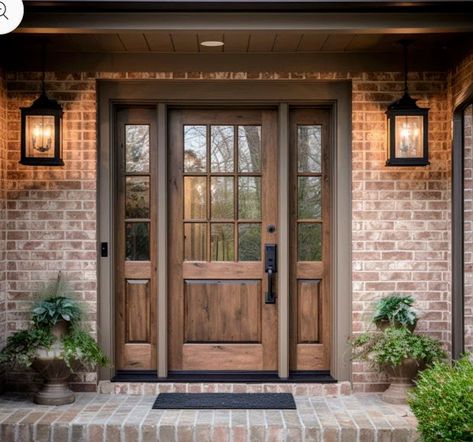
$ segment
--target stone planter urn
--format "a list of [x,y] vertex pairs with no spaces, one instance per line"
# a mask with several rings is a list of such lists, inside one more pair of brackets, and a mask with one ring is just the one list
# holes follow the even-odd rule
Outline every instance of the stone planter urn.
[[41,348],[37,350],[32,366],[45,380],[45,384],[39,392],[35,394],[34,399],[35,403],[43,405],[62,405],[74,402],[75,396],[68,384],[68,379],[71,374],[71,369],[68,367],[63,359],[64,348],[60,338],[67,333],[67,323],[64,321],[59,321],[53,328],[52,333],[56,339],[51,348]]
[[386,391],[382,395],[383,400],[389,403],[396,404],[407,404],[408,393],[414,386],[414,381],[417,377],[417,373],[423,368],[423,364],[412,358],[404,360],[398,367],[386,366],[384,369],[388,376],[390,383],[390,385]]

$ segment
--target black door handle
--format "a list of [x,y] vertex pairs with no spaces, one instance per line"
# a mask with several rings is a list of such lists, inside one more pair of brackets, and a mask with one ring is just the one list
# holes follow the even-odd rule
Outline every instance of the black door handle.
[[277,248],[276,244],[265,244],[265,271],[268,275],[268,289],[265,295],[265,304],[276,304],[276,294],[273,287],[273,277],[277,270]]

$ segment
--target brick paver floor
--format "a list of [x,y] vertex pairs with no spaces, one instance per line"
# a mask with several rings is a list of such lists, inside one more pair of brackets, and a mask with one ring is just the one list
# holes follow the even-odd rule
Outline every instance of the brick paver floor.
[[101,441],[120,442],[172,441],[187,442],[216,441],[221,442],[256,441],[334,441],[347,442],[390,441],[394,442],[413,441],[417,439],[415,419],[407,406],[386,405],[377,394],[356,394],[345,396],[295,396],[298,410],[152,410],[151,406],[155,399],[155,395],[118,395],[87,393],[77,394],[76,402],[70,405],[57,407],[34,405],[26,395],[9,393],[0,397],[0,442],[50,441],[59,442]]

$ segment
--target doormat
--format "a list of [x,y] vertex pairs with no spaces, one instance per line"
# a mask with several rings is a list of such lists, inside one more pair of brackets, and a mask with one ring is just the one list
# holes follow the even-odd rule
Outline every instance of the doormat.
[[296,409],[296,405],[292,394],[288,393],[160,393],[153,405],[152,409]]

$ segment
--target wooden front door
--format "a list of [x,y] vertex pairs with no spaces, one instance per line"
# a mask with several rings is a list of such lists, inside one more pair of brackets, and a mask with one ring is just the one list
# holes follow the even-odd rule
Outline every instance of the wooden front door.
[[[169,288],[168,293],[169,371],[216,370],[277,370],[278,305],[265,303],[265,293],[268,289],[268,281],[264,266],[265,244],[277,244],[277,210],[278,186],[277,112],[272,110],[210,110],[183,109],[170,111],[168,123],[169,157],[168,173],[169,181],[169,245]],[[273,278],[273,286],[277,287],[277,273]]]

